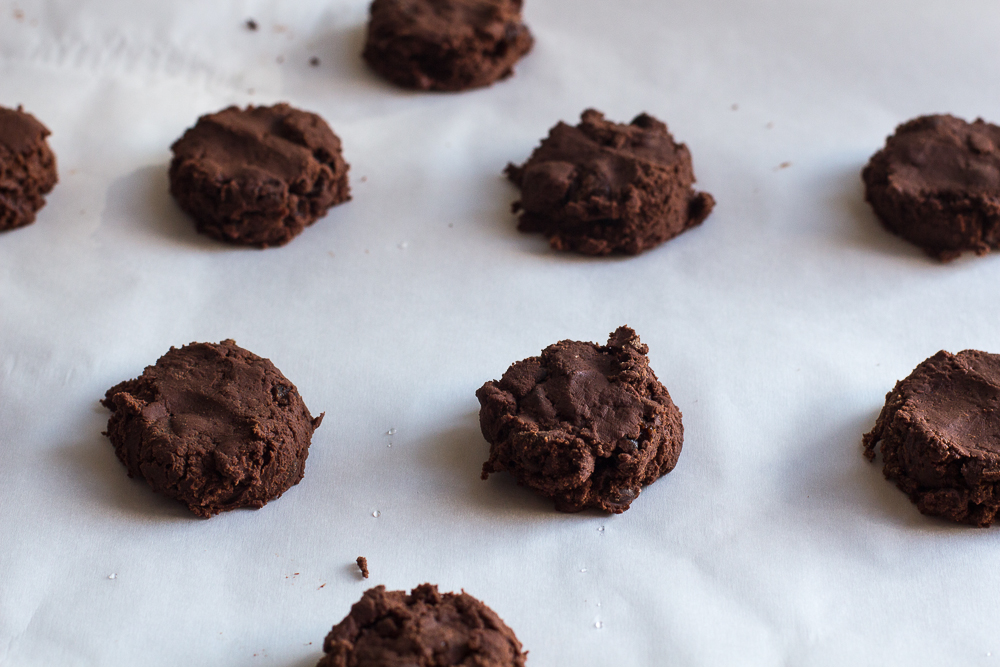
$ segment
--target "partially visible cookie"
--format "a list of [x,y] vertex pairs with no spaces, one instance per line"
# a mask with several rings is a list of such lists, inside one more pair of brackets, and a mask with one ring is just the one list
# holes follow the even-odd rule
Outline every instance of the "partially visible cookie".
[[954,355],[942,350],[920,364],[886,396],[886,402],[872,431],[863,437],[865,457],[873,461],[876,448],[881,448],[885,476],[905,492],[922,513],[980,527],[989,526],[995,519],[1000,506],[1000,355],[966,349]]
[[642,488],[674,469],[684,440],[681,414],[650,367],[646,355],[648,350],[632,329],[622,326],[610,335],[607,346],[567,340],[548,346],[540,355],[513,364],[498,381],[486,382],[476,393],[481,405],[480,420],[483,435],[490,444],[490,457],[483,467],[482,478],[506,470],[521,484],[555,501],[556,510],[572,512],[593,508],[613,513],[623,513],[638,496]]
[[514,63],[532,48],[533,38],[521,18],[522,0],[374,0],[371,5],[367,39],[363,54],[365,61],[381,76],[402,87],[423,90],[456,91],[485,86],[512,75]]
[[50,131],[30,114],[18,106],[17,110],[0,107],[0,232],[27,225],[34,221],[36,212],[45,205],[44,195],[50,192],[57,182],[56,160],[46,141]]
[[318,115],[293,108],[285,103],[267,107],[227,108],[217,113],[202,116],[171,148],[174,155],[169,171],[171,192],[181,207],[195,220],[198,231],[219,240],[239,245],[266,247],[284,245],[325,214],[330,207],[349,200],[348,165],[343,159],[340,139]]
[[378,586],[365,592],[346,617],[332,629],[325,639],[323,649],[325,654],[317,667],[446,667],[524,667],[526,655],[513,632],[494,611],[477,599],[467,594],[439,593],[436,585],[424,584],[413,589],[409,595],[402,591],[386,591],[384,586]]
[[512,205],[514,212],[521,212],[518,228],[525,232],[539,232],[545,235],[555,250],[571,250],[590,255],[620,253],[633,255],[654,247],[701,223],[716,204],[711,195],[693,190],[694,176],[690,153],[685,145],[675,143],[665,124],[650,115],[640,114],[627,125],[608,122],[600,112],[588,108],[575,128],[559,121],[523,166],[508,165],[505,172],[511,181],[521,189],[521,200]]
[[184,503],[194,514],[204,517],[242,507],[259,508],[302,480],[311,437],[324,415],[313,419],[294,385],[269,361],[237,346],[231,339],[218,344],[196,343],[170,350],[136,379],[125,381],[109,389],[101,403],[112,411],[106,432],[130,477],[144,478],[153,490]]
[[968,250],[980,255],[1000,247],[1000,126],[978,119],[971,124],[950,115],[930,115],[916,118],[899,126],[883,148],[872,157],[862,173],[867,200],[886,229],[923,249],[927,254],[942,261],[949,261]]

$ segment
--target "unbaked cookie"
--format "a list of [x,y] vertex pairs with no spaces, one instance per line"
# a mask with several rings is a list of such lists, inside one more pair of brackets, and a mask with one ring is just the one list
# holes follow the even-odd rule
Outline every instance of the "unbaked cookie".
[[694,177],[690,153],[685,145],[675,143],[665,124],[647,114],[638,115],[628,126],[604,120],[603,113],[590,109],[583,112],[580,123],[574,127],[559,121],[523,166],[508,165],[505,172],[510,180],[521,189],[521,200],[513,205],[514,213],[521,212],[518,228],[525,232],[539,232],[545,235],[555,250],[571,250],[590,255],[604,255],[612,253],[636,254],[656,246],[699,224],[709,215],[715,203],[711,195],[693,190]]
[[267,107],[227,108],[217,113],[202,116],[171,148],[174,155],[169,171],[171,192],[181,207],[195,220],[198,231],[221,241],[263,248],[284,245],[327,212],[330,207],[349,200],[348,165],[342,157],[340,139],[318,115],[293,108],[285,103]]
[[533,38],[521,19],[522,0],[374,0],[370,8],[370,19],[363,58],[378,74],[402,87],[424,90],[456,91],[485,86],[513,74],[513,65],[532,48]]
[[899,126],[883,148],[874,155],[862,172],[867,200],[884,226],[891,232],[920,247],[929,255],[943,261],[954,259],[966,250],[981,255],[1000,246],[1000,127],[978,119],[971,124],[950,115],[932,115],[917,118]]
[[323,649],[325,654],[317,667],[446,667],[524,667],[526,655],[513,632],[494,611],[469,594],[439,593],[435,585],[423,584],[413,589],[409,595],[402,591],[386,591],[384,586],[378,586],[365,592],[346,617],[332,629],[325,639]]
[[102,404],[112,411],[106,433],[130,476],[144,479],[155,491],[184,503],[197,516],[208,517],[220,512],[244,507],[259,508],[301,481],[312,435],[324,416],[312,418],[294,385],[270,362],[226,340],[218,344],[198,343],[172,349],[135,379],[123,382],[109,389]]
[[622,326],[612,333],[606,346],[566,340],[547,347],[540,355],[513,364],[498,381],[487,382],[476,393],[481,405],[480,416],[481,429],[490,446],[490,457],[483,467],[482,478],[506,469],[518,482],[554,500],[557,510],[572,512],[593,508],[613,513],[623,513],[638,496],[642,488],[675,468],[684,439],[681,415],[664,386],[657,379],[646,358],[647,348],[632,329]]
[[19,106],[16,110],[0,107],[0,232],[27,225],[34,221],[36,212],[45,205],[44,195],[52,190],[57,181],[56,160],[45,139],[50,133],[48,129]]
[[954,355],[942,350],[920,364],[889,393],[873,430],[863,438],[865,456],[874,460],[876,448],[881,447],[885,476],[905,492],[922,513],[981,527],[990,526],[1000,508],[1000,355],[973,350],[966,350]]

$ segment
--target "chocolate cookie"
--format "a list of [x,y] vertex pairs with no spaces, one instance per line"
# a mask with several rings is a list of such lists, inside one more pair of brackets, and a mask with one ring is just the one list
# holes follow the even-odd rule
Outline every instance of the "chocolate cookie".
[[863,438],[865,456],[870,460],[874,459],[876,447],[881,446],[885,476],[905,492],[922,513],[981,527],[990,526],[1000,508],[1000,355],[967,349],[955,355],[942,351],[921,363],[889,393],[874,429]]
[[590,109],[583,112],[580,124],[574,128],[560,121],[523,166],[508,165],[504,173],[521,189],[521,200],[512,205],[514,212],[522,211],[518,227],[522,232],[539,232],[545,235],[555,250],[571,250],[590,255],[604,255],[612,253],[636,254],[658,245],[699,224],[709,215],[715,203],[711,195],[693,190],[694,177],[690,153],[685,145],[675,143],[665,124],[647,114],[638,115],[628,126],[605,121],[603,113]]
[[610,335],[607,346],[566,340],[547,347],[540,355],[513,364],[498,381],[487,382],[476,393],[481,405],[480,416],[481,429],[490,446],[490,457],[483,467],[482,478],[506,469],[518,482],[554,500],[556,509],[572,513],[590,507],[617,514],[627,510],[642,488],[675,468],[684,438],[680,412],[648,364],[647,349],[632,329],[622,326]]
[[217,113],[202,116],[171,148],[174,155],[169,171],[171,192],[181,207],[194,218],[198,231],[219,240],[239,245],[266,247],[284,245],[323,215],[331,207],[350,199],[347,174],[349,166],[342,157],[340,139],[318,115],[294,109],[285,103],[267,107],[227,108]]
[[45,205],[44,195],[52,190],[57,181],[56,160],[45,139],[50,133],[48,129],[19,106],[16,110],[0,107],[0,232],[27,225],[34,221],[36,212]]
[[376,73],[403,87],[423,90],[456,91],[485,86],[512,75],[514,63],[532,48],[533,38],[521,19],[522,0],[374,0],[370,8],[370,19],[363,57]]
[[107,433],[130,477],[142,477],[155,491],[183,502],[194,514],[204,517],[242,507],[259,508],[301,480],[312,434],[324,417],[312,418],[294,385],[270,362],[226,340],[218,344],[198,343],[171,349],[138,378],[120,383],[108,390],[102,404],[111,410]]
[[933,115],[916,118],[897,127],[895,134],[888,138],[885,147],[874,155],[862,172],[867,200],[884,226],[891,232],[920,247],[929,255],[943,261],[954,259],[964,251],[972,251],[980,255],[1000,246],[1000,127],[978,119],[971,124],[950,115]]
[[439,593],[435,585],[423,584],[413,589],[409,595],[402,591],[386,591],[384,586],[378,586],[365,592],[346,617],[330,631],[324,642],[324,656],[317,667],[397,667],[407,666],[446,667],[524,667],[526,655],[512,630],[489,607],[468,594]]

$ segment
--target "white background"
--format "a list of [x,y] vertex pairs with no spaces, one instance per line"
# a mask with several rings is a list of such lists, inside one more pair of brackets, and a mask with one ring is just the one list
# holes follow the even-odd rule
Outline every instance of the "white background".
[[[1000,661],[1000,534],[925,518],[861,456],[861,442],[894,382],[939,349],[1000,351],[1000,256],[967,257],[943,266],[882,230],[864,202],[859,170],[899,122],[933,111],[1000,121],[1000,5],[991,0],[528,0],[524,15],[538,41],[513,78],[484,90],[455,94],[411,94],[378,80],[361,62],[366,0],[271,1],[0,0],[0,105],[22,105],[50,128],[61,180],[33,226],[0,235],[0,663],[7,665],[314,665],[326,633],[370,585],[406,590],[425,581],[480,597],[503,617],[530,651],[529,665],[989,665]],[[562,514],[503,475],[478,480],[488,448],[478,429],[476,388],[560,338],[601,342],[620,324],[631,324],[650,347],[651,364],[683,413],[686,443],[676,470],[645,490],[626,515]],[[315,435],[304,480],[268,507],[200,520],[127,476],[101,432],[108,416],[97,399],[175,345],[228,338],[277,364],[324,423]],[[518,192],[500,176],[507,161],[523,162],[556,120],[574,121],[588,105],[622,122],[645,110],[662,119],[692,151],[698,184],[719,202],[705,224],[640,257],[597,259],[553,253],[540,237],[518,234],[509,207]],[[198,116],[232,104],[287,102],[321,114],[342,138],[354,195],[284,248],[262,251],[229,247],[199,236],[167,194],[168,147]],[[360,580],[353,559],[367,555],[373,578]]]

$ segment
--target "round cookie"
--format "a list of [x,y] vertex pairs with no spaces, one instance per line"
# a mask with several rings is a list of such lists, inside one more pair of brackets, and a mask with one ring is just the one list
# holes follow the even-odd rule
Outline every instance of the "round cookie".
[[876,447],[880,446],[886,479],[893,481],[923,513],[984,528],[993,522],[1000,506],[1000,355],[973,350],[966,350],[954,355],[942,350],[920,364],[887,395],[885,404],[872,431],[863,437],[865,457],[874,461]]
[[693,190],[694,176],[690,153],[685,145],[675,143],[665,124],[649,115],[641,114],[626,125],[606,121],[602,113],[588,108],[575,128],[559,121],[523,166],[508,165],[504,173],[521,189],[521,200],[512,205],[514,213],[521,212],[518,228],[524,232],[539,232],[546,236],[554,250],[571,250],[590,255],[621,253],[633,255],[656,246],[699,224],[709,215],[715,203],[711,195]]
[[513,632],[496,613],[480,601],[464,592],[440,594],[435,585],[423,584],[413,589],[409,595],[402,591],[386,591],[384,586],[378,586],[365,592],[346,617],[332,629],[325,639],[323,649],[325,654],[317,667],[394,667],[403,665],[473,667],[524,667],[526,655]]
[[154,491],[183,502],[197,516],[209,517],[220,512],[245,507],[260,508],[301,480],[312,435],[324,416],[312,418],[294,385],[270,362],[226,340],[218,344],[196,343],[170,350],[136,379],[125,381],[109,389],[101,403],[112,411],[106,432],[130,477],[144,478]]
[[0,232],[27,225],[34,221],[36,212],[45,205],[44,195],[50,192],[57,182],[56,160],[46,141],[50,131],[31,115],[18,106],[17,110],[0,107]]
[[180,206],[195,220],[198,231],[213,238],[230,243],[264,248],[286,244],[334,206],[350,199],[347,173],[349,166],[342,157],[340,139],[318,115],[293,108],[285,103],[267,107],[227,108],[219,112],[203,116],[170,147],[174,155],[169,170],[170,190]]
[[522,0],[374,0],[371,6],[366,44],[362,56],[373,70],[388,80],[402,87],[421,90],[456,91],[486,86],[513,74],[513,65],[532,48],[533,38],[521,19]]
[[648,364],[647,349],[632,329],[622,326],[612,333],[606,346],[566,340],[547,347],[540,355],[513,364],[498,381],[487,382],[476,393],[481,405],[480,422],[483,435],[490,444],[490,457],[483,467],[482,478],[506,469],[518,482],[554,500],[558,511],[572,512],[593,508],[613,513],[625,512],[644,487],[675,468],[684,439],[680,412]]
[[929,255],[943,261],[949,261],[969,250],[981,255],[1000,246],[1000,127],[978,119],[972,124],[950,115],[931,115],[917,118],[899,126],[883,148],[872,157],[862,173],[867,200],[885,228],[921,248]]

